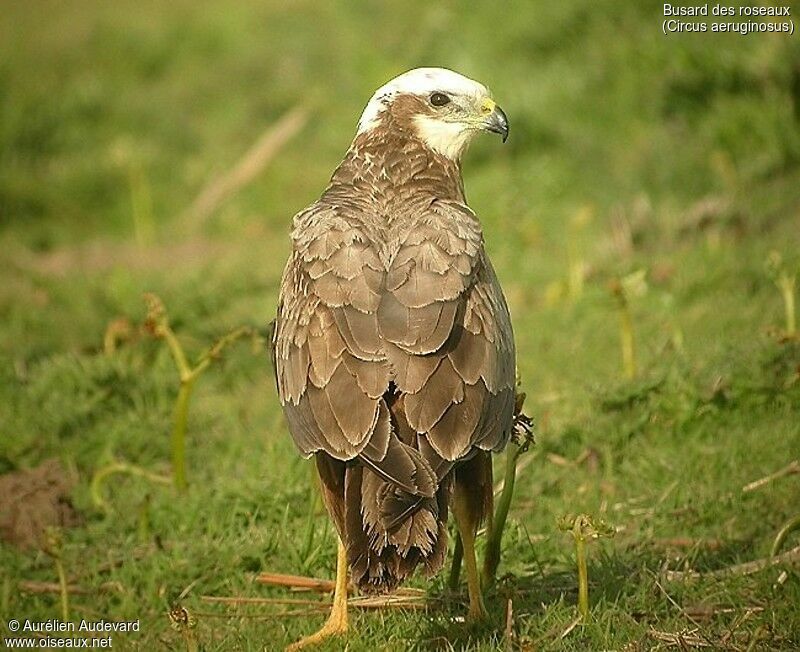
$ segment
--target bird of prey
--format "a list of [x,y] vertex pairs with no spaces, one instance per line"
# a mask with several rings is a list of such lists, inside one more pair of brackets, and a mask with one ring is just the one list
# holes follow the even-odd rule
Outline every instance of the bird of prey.
[[474,551],[477,526],[492,510],[491,452],[502,450],[511,436],[515,394],[515,348],[508,306],[485,250],[480,222],[465,200],[460,160],[472,137],[481,130],[508,136],[508,119],[484,85],[444,68],[418,68],[400,75],[377,90],[362,113],[354,139],[320,199],[293,217],[292,251],[283,273],[273,345],[279,397],[294,441],[303,455],[315,458],[325,504],[339,535],[336,587],[331,615],[321,631],[294,644],[299,647],[347,630],[347,573],[360,591],[390,591],[420,567],[429,575],[441,569],[447,552],[447,510],[452,511],[462,540],[469,593],[469,617],[479,619],[485,615]]

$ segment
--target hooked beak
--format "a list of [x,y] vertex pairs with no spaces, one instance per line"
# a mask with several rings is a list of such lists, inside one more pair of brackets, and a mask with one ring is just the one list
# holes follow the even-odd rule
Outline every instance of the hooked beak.
[[485,118],[481,126],[486,130],[491,132],[501,134],[503,142],[507,141],[509,130],[508,120],[506,115],[500,107],[492,102],[491,110]]

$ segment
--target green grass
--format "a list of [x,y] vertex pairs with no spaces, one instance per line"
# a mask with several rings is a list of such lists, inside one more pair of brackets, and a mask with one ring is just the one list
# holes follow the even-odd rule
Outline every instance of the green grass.
[[[571,2],[466,3],[174,2],[33,2],[5,5],[0,28],[0,472],[29,468],[55,456],[79,475],[72,497],[83,523],[62,532],[66,576],[90,593],[70,596],[72,618],[141,619],[140,634],[114,637],[114,649],[183,649],[166,613],[176,600],[193,614],[202,650],[274,650],[321,625],[322,615],[279,615],[292,606],[207,604],[200,596],[282,597],[287,593],[251,581],[260,570],[332,577],[335,552],[333,531],[312,493],[310,464],[297,456],[282,420],[266,352],[241,341],[198,379],[188,418],[188,492],[117,475],[105,487],[109,513],[93,506],[88,486],[94,473],[115,459],[168,475],[172,410],[179,386],[166,345],[136,330],[145,321],[144,291],[163,298],[178,336],[193,359],[225,333],[243,324],[264,328],[273,317],[291,216],[316,198],[350,141],[359,112],[372,90],[393,75],[420,64],[450,66],[489,84],[512,122],[508,144],[480,137],[466,157],[465,184],[511,307],[528,410],[536,419],[537,445],[525,456],[504,542],[499,584],[487,598],[492,624],[474,629],[457,622],[467,595],[448,596],[444,576],[413,581],[430,593],[430,611],[355,612],[348,649],[496,649],[503,641],[506,602],[513,599],[515,646],[525,649],[647,649],[666,644],[651,633],[689,631],[718,648],[780,649],[800,648],[800,578],[796,565],[743,577],[668,582],[663,569],[710,571],[767,556],[778,529],[800,509],[799,476],[786,476],[750,493],[741,488],[800,457],[800,344],[779,338],[784,319],[782,297],[764,267],[770,251],[778,250],[790,269],[800,270],[800,50],[796,36],[661,35],[659,3]],[[229,169],[269,124],[298,103],[311,106],[312,120],[255,182],[222,205],[207,225],[192,229],[176,219],[209,180]],[[20,591],[20,580],[58,581],[51,557],[0,544],[0,632],[9,618],[59,618],[59,596]],[[618,527],[617,537],[589,545],[590,619],[567,632],[576,615],[577,582],[572,538],[557,528],[558,517],[585,511]],[[639,269],[647,270],[648,291],[630,300],[640,372],[634,381],[622,380],[617,305],[608,284]],[[136,333],[109,356],[103,350],[105,328],[117,318],[127,318]],[[568,297],[569,250],[586,266],[582,295]],[[570,226],[584,209],[592,218],[582,227]]]

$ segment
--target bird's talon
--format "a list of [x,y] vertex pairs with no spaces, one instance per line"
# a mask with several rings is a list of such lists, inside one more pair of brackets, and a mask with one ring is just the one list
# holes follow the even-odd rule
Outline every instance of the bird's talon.
[[344,619],[331,617],[320,630],[293,643],[286,647],[286,652],[295,652],[310,646],[314,646],[320,644],[327,639],[331,637],[345,635],[348,630],[348,625],[346,617]]
[[340,538],[338,544],[336,578],[334,596],[332,608],[327,620],[320,630],[295,642],[286,647],[286,652],[295,652],[304,648],[317,645],[329,638],[347,633],[348,629],[347,590],[347,552]]

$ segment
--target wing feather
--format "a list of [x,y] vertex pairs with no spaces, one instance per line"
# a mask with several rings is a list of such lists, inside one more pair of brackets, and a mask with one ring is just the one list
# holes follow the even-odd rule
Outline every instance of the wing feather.
[[[415,502],[407,496],[431,497],[458,460],[469,457],[475,448],[498,450],[510,436],[515,378],[513,334],[506,304],[493,270],[483,251],[481,229],[473,213],[460,202],[436,200],[425,205],[417,217],[392,231],[388,225],[376,235],[364,213],[364,207],[340,195],[335,198],[340,205],[317,204],[295,217],[294,252],[284,274],[274,346],[279,392],[295,442],[305,455],[321,449],[340,460],[358,458],[378,476],[408,495],[397,497],[413,511]],[[393,391],[402,401],[388,400]]]
[[423,389],[415,394],[408,394],[405,398],[406,417],[410,425],[419,433],[428,433],[441,418],[451,404],[460,403],[464,397],[464,389],[463,384],[448,359],[443,359],[435,371],[428,380]]

